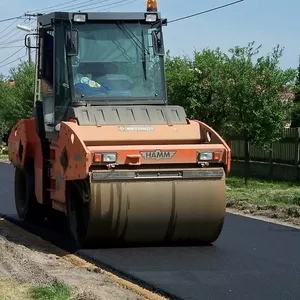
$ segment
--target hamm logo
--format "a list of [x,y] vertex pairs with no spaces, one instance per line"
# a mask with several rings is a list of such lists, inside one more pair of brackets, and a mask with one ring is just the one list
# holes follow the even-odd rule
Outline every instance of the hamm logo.
[[165,151],[158,150],[154,151],[150,151],[140,152],[144,159],[152,159],[156,160],[165,159],[171,159],[174,155],[177,152],[175,151]]

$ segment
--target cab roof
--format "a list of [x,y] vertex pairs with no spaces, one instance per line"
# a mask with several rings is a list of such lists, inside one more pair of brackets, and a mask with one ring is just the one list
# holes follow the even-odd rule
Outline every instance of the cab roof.
[[157,18],[161,20],[161,14],[158,12],[53,12],[48,14],[38,15],[38,22],[44,25],[51,24],[53,20],[73,20],[73,16],[77,14],[85,14],[87,17],[87,21],[102,21],[100,20],[107,21],[145,21],[145,14],[153,14],[153,13],[157,14]]

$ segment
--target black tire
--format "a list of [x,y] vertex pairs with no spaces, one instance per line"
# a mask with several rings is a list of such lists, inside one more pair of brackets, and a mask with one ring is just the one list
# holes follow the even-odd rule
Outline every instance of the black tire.
[[66,193],[67,193],[66,198],[66,206],[68,226],[72,242],[72,246],[75,250],[88,247],[90,245],[88,237],[89,212],[89,203],[85,203],[79,191],[80,188],[84,189],[84,183],[79,181],[75,182],[67,182]]
[[18,167],[15,168],[15,181],[14,185],[15,205],[19,219],[24,222],[35,223],[40,223],[44,221],[45,211],[42,205],[38,203],[35,196],[34,183],[34,168],[32,163],[28,163],[25,169],[22,169]]

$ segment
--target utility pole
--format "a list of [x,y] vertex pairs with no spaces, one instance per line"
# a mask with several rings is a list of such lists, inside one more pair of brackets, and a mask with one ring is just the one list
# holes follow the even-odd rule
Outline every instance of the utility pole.
[[32,60],[31,55],[31,38],[29,37],[27,38],[28,44],[28,49],[27,47],[28,53],[28,60],[31,65]]
[[[31,43],[31,38],[29,37],[27,38],[27,42],[28,48],[27,46],[28,56],[28,60],[30,64],[32,61]],[[44,14],[40,13],[25,13],[24,15],[30,19],[33,17],[35,18]],[[38,37],[36,35],[36,42],[38,41]],[[37,43],[36,44],[37,46]]]

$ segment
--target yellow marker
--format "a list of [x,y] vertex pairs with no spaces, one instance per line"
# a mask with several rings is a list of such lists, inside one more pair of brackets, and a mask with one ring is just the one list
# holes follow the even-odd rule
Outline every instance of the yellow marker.
[[155,11],[156,13],[157,9],[157,0],[147,0],[147,11]]

